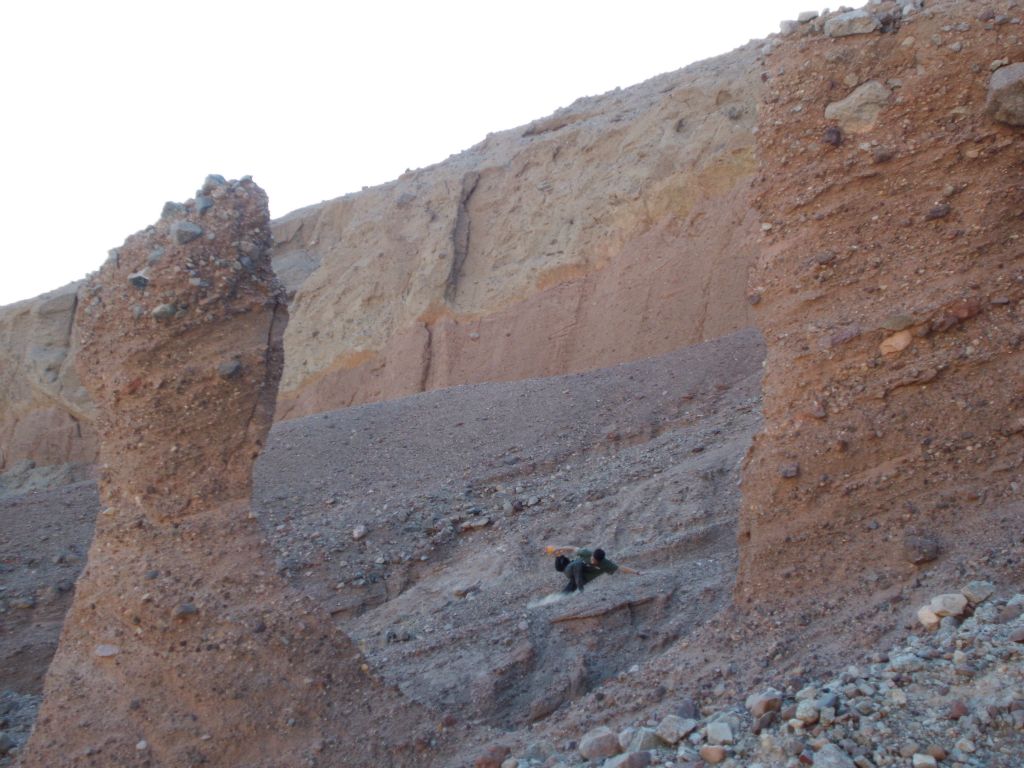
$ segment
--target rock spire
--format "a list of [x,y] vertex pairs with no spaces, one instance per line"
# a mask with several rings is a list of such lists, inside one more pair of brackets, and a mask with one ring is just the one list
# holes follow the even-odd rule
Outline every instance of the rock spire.
[[[270,427],[283,358],[281,340],[287,317],[283,294],[268,257],[271,242],[266,194],[249,179],[229,182],[211,175],[192,201],[167,204],[159,222],[128,238],[88,282],[78,307],[79,375],[96,404],[101,446],[101,513],[94,542],[45,685],[43,705],[23,762],[26,767],[67,765],[400,765],[412,760],[419,716],[399,695],[377,682],[355,647],[321,615],[315,605],[283,584],[249,505],[252,464]],[[381,733],[373,727],[384,718],[401,726]],[[403,744],[386,744],[388,733]]]

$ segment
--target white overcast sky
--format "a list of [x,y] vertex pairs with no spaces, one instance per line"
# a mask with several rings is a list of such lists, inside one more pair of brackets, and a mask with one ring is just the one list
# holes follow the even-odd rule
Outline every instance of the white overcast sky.
[[627,86],[778,31],[778,22],[818,6],[798,0],[700,0],[605,2],[599,0],[386,2],[217,0],[46,2],[22,0],[0,6],[0,305],[27,298],[84,276],[129,234],[156,220],[165,201],[190,198],[209,172],[235,178],[249,174],[268,191],[273,216],[396,178],[406,169],[431,165],[482,140],[486,134],[523,124],[583,97]]

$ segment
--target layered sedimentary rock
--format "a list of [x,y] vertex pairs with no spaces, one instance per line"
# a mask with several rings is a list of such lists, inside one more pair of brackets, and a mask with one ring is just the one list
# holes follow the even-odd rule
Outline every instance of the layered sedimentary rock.
[[274,223],[275,257],[313,255],[322,263],[297,292],[286,337],[286,362],[279,419],[458,384],[562,374],[643,358],[716,337],[750,325],[744,289],[757,229],[748,196],[753,170],[753,132],[761,87],[757,48],[753,45],[627,89],[582,100],[526,127],[491,135],[481,144],[438,165],[407,173],[394,182],[291,214]]
[[[403,764],[410,760],[419,720],[398,694],[377,683],[348,639],[330,625],[310,601],[284,585],[249,507],[252,464],[270,426],[283,358],[281,340],[286,321],[283,290],[271,271],[266,195],[250,181],[230,182],[212,176],[192,201],[167,206],[159,223],[129,238],[84,287],[78,307],[78,369],[96,407],[101,447],[101,511],[92,547],[45,684],[43,706],[23,763],[27,766],[90,765],[346,765]],[[371,740],[364,737],[371,723],[388,717],[396,729]]]
[[[273,224],[275,268],[293,297],[278,419],[454,385],[569,373],[660,354],[751,325],[744,291],[757,228],[748,193],[754,172],[753,132],[761,90],[759,45],[753,45],[622,90],[584,99],[528,126],[493,134],[480,144],[437,165],[407,173],[394,182],[289,214]],[[39,317],[52,315],[56,305],[38,300],[3,309],[0,321],[5,388],[0,396],[0,471],[22,458],[48,464],[93,458],[89,403],[74,379],[67,351],[74,292],[63,295],[59,344],[38,338]]]
[[883,598],[936,558],[964,569],[977,554],[1019,539],[1022,459],[1024,455],[1024,220],[1024,143],[1020,128],[998,120],[986,106],[994,70],[1024,58],[1020,32],[1008,3],[970,4],[950,2],[901,18],[892,3],[876,7],[873,31],[836,38],[809,24],[785,39],[767,59],[768,93],[758,136],[761,167],[757,203],[765,233],[762,253],[752,283],[768,348],[764,393],[765,428],[755,441],[745,473],[738,597],[744,605],[770,597],[810,595],[824,611],[823,590]]

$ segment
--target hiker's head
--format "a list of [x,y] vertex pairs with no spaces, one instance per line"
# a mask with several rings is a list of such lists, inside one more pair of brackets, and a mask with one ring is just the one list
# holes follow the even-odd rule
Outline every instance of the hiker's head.
[[558,555],[555,559],[555,567],[556,571],[560,572],[564,572],[570,561],[569,558],[564,555]]
[[605,560],[605,552],[602,548],[598,548],[593,551],[592,559],[595,564],[599,564]]

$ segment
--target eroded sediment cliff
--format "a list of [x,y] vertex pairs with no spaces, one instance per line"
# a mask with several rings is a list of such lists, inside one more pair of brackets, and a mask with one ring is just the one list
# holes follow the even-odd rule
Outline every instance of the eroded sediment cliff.
[[290,214],[274,224],[276,258],[310,256],[322,262],[297,293],[286,338],[287,358],[279,419],[458,384],[562,374],[643,358],[723,335],[750,325],[744,285],[753,258],[756,226],[748,195],[754,171],[753,132],[762,87],[756,46],[752,45],[631,88],[580,101],[524,128],[493,134],[479,145],[434,167],[408,172],[395,182]]
[[87,394],[78,382],[73,363],[72,327],[79,284],[75,283],[30,300],[0,308],[0,470],[9,469],[21,462],[44,464],[93,461],[96,453],[96,440],[92,424],[93,410]]
[[[96,406],[100,441],[102,514],[44,689],[44,701],[24,761],[25,766],[158,764],[163,765],[282,765],[336,764],[343,753],[347,764],[404,764],[412,753],[419,717],[400,695],[376,681],[347,637],[333,628],[310,600],[284,585],[249,507],[252,464],[270,426],[283,358],[281,340],[286,320],[282,289],[274,276],[269,259],[270,233],[265,194],[250,181],[230,182],[212,176],[192,201],[167,206],[159,223],[129,238],[83,289],[77,315],[79,373]],[[362,729],[380,718],[392,718],[401,744],[361,740]]]
[[822,594],[876,601],[898,595],[919,564],[939,558],[955,569],[983,561],[1013,571],[1015,559],[996,554],[1020,539],[1020,471],[1024,447],[1024,245],[1022,241],[1024,146],[1020,129],[996,118],[990,83],[1007,63],[1024,59],[1019,23],[1010,23],[1013,3],[944,3],[901,18],[893,2],[833,20],[798,28],[767,57],[768,93],[758,136],[760,166],[757,204],[766,234],[752,285],[760,300],[756,314],[768,346],[764,393],[765,430],[756,438],[745,474],[738,598],[748,606],[772,594],[785,601],[810,596],[822,612],[834,607]]
[[[749,196],[754,170],[753,128],[762,91],[758,44],[631,87],[584,99],[530,125],[489,135],[484,142],[435,166],[408,172],[396,181],[291,213],[273,223],[275,268],[293,296],[278,420],[453,385],[570,373],[640,359],[718,337],[752,324],[745,296],[747,273],[755,255],[756,221]],[[77,386],[67,348],[75,287],[62,292],[61,339],[53,344],[38,333],[39,318],[55,312],[48,299],[25,302],[0,311],[2,371],[9,383],[0,395],[0,470],[23,458],[43,463],[90,460],[94,455],[88,400]]]

